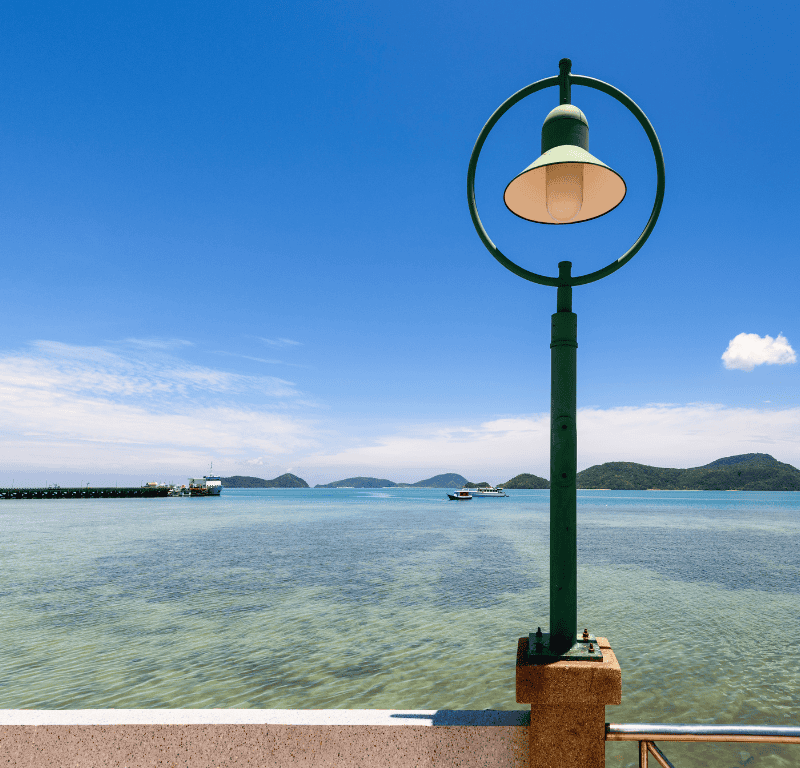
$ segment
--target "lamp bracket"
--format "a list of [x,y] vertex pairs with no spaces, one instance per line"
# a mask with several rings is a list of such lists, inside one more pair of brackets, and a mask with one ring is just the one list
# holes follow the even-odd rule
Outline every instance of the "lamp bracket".
[[564,58],[559,61],[559,66],[560,72],[559,76],[560,96],[560,105],[571,104],[570,72],[572,63],[570,59]]

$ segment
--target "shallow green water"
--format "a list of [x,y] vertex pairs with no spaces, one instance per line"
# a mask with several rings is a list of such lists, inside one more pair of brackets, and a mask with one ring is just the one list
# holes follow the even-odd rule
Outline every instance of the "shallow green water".
[[[227,491],[218,499],[12,500],[0,502],[0,708],[305,708],[522,709],[513,696],[516,639],[548,621],[548,492],[517,491],[509,498],[449,503],[441,490],[328,490]],[[583,491],[579,493],[579,624],[609,638],[623,669],[623,705],[607,708],[607,719],[618,722],[703,722],[799,725],[800,662],[791,647],[800,634],[800,494],[772,493]],[[800,765],[800,747],[667,745],[664,751],[682,765],[741,765]],[[624,765],[635,759],[635,746],[608,744],[609,765]]]

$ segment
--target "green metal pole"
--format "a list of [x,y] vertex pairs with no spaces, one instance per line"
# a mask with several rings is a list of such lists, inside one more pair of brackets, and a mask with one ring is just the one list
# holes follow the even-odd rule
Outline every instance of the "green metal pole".
[[576,482],[577,458],[576,400],[577,315],[572,312],[571,261],[559,262],[559,285],[557,291],[557,312],[552,315],[551,360],[550,539],[550,647],[552,652],[563,653],[575,644],[577,633],[577,553],[576,530]]

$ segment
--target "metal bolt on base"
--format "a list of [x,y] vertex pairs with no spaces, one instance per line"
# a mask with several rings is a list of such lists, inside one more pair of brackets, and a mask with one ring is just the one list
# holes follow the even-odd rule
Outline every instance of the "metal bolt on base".
[[552,635],[542,631],[540,626],[535,633],[529,633],[528,660],[535,663],[550,663],[558,661],[603,661],[603,655],[595,636],[590,635],[585,629],[583,635],[575,635],[575,642],[563,651],[563,643],[552,645]]

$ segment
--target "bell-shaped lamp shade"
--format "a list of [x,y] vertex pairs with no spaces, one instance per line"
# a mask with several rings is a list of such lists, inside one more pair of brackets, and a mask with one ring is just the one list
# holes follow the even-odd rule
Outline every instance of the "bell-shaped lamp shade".
[[510,211],[524,219],[540,223],[559,224],[574,223],[594,219],[612,210],[622,202],[626,193],[626,185],[621,176],[588,152],[588,124],[581,111],[571,105],[563,105],[553,110],[545,121],[542,134],[543,154],[532,164],[509,183],[504,194],[504,201]]

